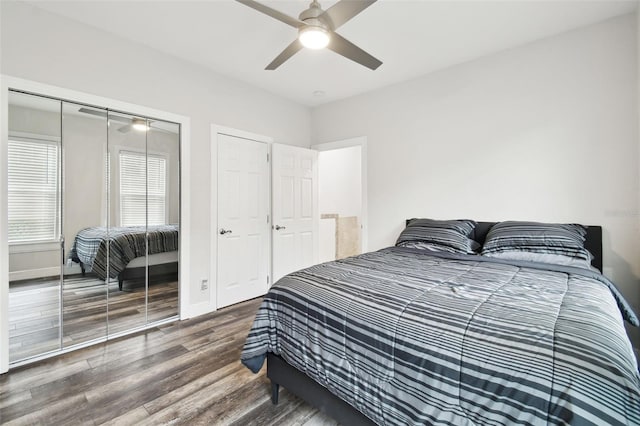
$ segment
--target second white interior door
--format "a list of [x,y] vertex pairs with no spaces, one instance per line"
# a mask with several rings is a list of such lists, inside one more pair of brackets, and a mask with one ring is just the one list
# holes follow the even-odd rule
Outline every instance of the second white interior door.
[[273,229],[272,233],[273,243],[273,272],[274,282],[286,274],[315,264],[318,260],[318,228],[319,224],[318,203],[317,163],[318,153],[314,150],[273,143],[272,150],[273,158],[272,167]]
[[227,135],[218,134],[218,222],[217,237],[218,241],[217,260],[217,308],[223,307],[265,294],[268,290],[269,256],[269,239],[270,227],[268,222],[269,206],[269,187],[268,144]]

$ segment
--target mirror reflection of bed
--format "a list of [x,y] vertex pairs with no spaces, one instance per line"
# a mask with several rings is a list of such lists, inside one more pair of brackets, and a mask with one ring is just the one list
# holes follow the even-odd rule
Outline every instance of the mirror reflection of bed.
[[179,125],[153,119],[22,93],[10,92],[9,127],[9,171],[10,285],[9,315],[10,329],[10,363],[137,329],[155,322],[178,317],[179,172]]

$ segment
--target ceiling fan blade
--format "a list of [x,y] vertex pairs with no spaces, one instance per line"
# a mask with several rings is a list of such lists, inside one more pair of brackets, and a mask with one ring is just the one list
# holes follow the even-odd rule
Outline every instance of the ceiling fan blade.
[[107,113],[107,111],[94,109],[90,108],[82,107],[78,109],[78,112],[96,116],[103,118],[107,118],[107,114],[109,120],[118,122],[130,124],[132,120],[129,118],[113,114],[114,113]]
[[122,133],[126,133],[130,132],[132,128],[132,124],[128,124],[128,125],[123,126],[118,129],[118,131]]
[[366,52],[335,32],[331,33],[331,39],[327,47],[329,49],[343,56],[372,70],[376,70],[382,63],[382,62]]
[[97,116],[101,117],[105,117],[107,116],[107,112],[103,110],[99,110],[91,108],[83,107],[82,107],[78,109],[78,112]]
[[109,114],[109,120],[111,121],[130,124],[132,123],[132,120],[130,118]]
[[377,0],[341,0],[325,11],[320,17],[321,20],[329,20],[332,28],[335,30],[354,17],[372,4]]
[[296,38],[293,42],[282,51],[265,69],[268,70],[274,70],[291,57],[296,53],[302,49],[303,47],[302,43]]
[[293,27],[298,28],[305,25],[302,21],[271,8],[265,5],[254,0],[235,0],[240,3],[252,8],[282,22]]

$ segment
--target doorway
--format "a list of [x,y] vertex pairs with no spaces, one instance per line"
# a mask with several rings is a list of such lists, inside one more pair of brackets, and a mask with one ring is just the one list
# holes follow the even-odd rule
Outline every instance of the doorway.
[[366,138],[358,138],[313,146],[319,151],[318,158],[320,230],[319,241],[319,261],[324,262],[339,259],[363,253],[366,249],[366,165],[364,160],[366,155]]

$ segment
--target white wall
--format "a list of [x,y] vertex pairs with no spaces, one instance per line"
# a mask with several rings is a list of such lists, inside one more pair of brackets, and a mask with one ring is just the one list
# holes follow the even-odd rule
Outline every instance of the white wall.
[[[209,271],[209,258],[216,255],[209,250],[209,215],[217,213],[210,211],[209,173],[216,173],[216,164],[210,164],[210,124],[215,123],[273,137],[276,142],[308,147],[310,140],[310,113],[308,109],[253,87],[216,74],[207,70],[99,30],[50,13],[21,2],[1,2],[0,71],[4,74],[137,104],[185,116],[191,117],[190,178],[192,184],[191,203],[188,207],[192,230],[190,237],[190,261],[187,266],[191,272],[189,300],[193,303],[206,302],[210,292],[200,290],[199,279],[204,278],[214,279],[216,271]],[[215,51],[202,53],[215,56]]]
[[[361,223],[362,197],[361,146],[356,146],[318,152],[318,184],[319,210],[320,214],[336,214],[342,217],[356,216]],[[336,256],[336,218],[321,219],[320,223],[319,248],[319,258],[320,262],[335,260]]]
[[517,219],[598,224],[604,227],[604,265],[639,312],[640,238],[639,227],[638,84],[635,15],[628,15],[462,64],[402,84],[315,108],[312,112],[312,133],[316,143],[364,135],[368,137],[368,185],[369,249],[378,249],[392,244],[408,217],[467,218],[490,221]]
[[361,192],[361,146],[351,147],[319,152],[318,157],[319,206],[320,214],[338,214],[342,216],[360,216],[362,207]]

